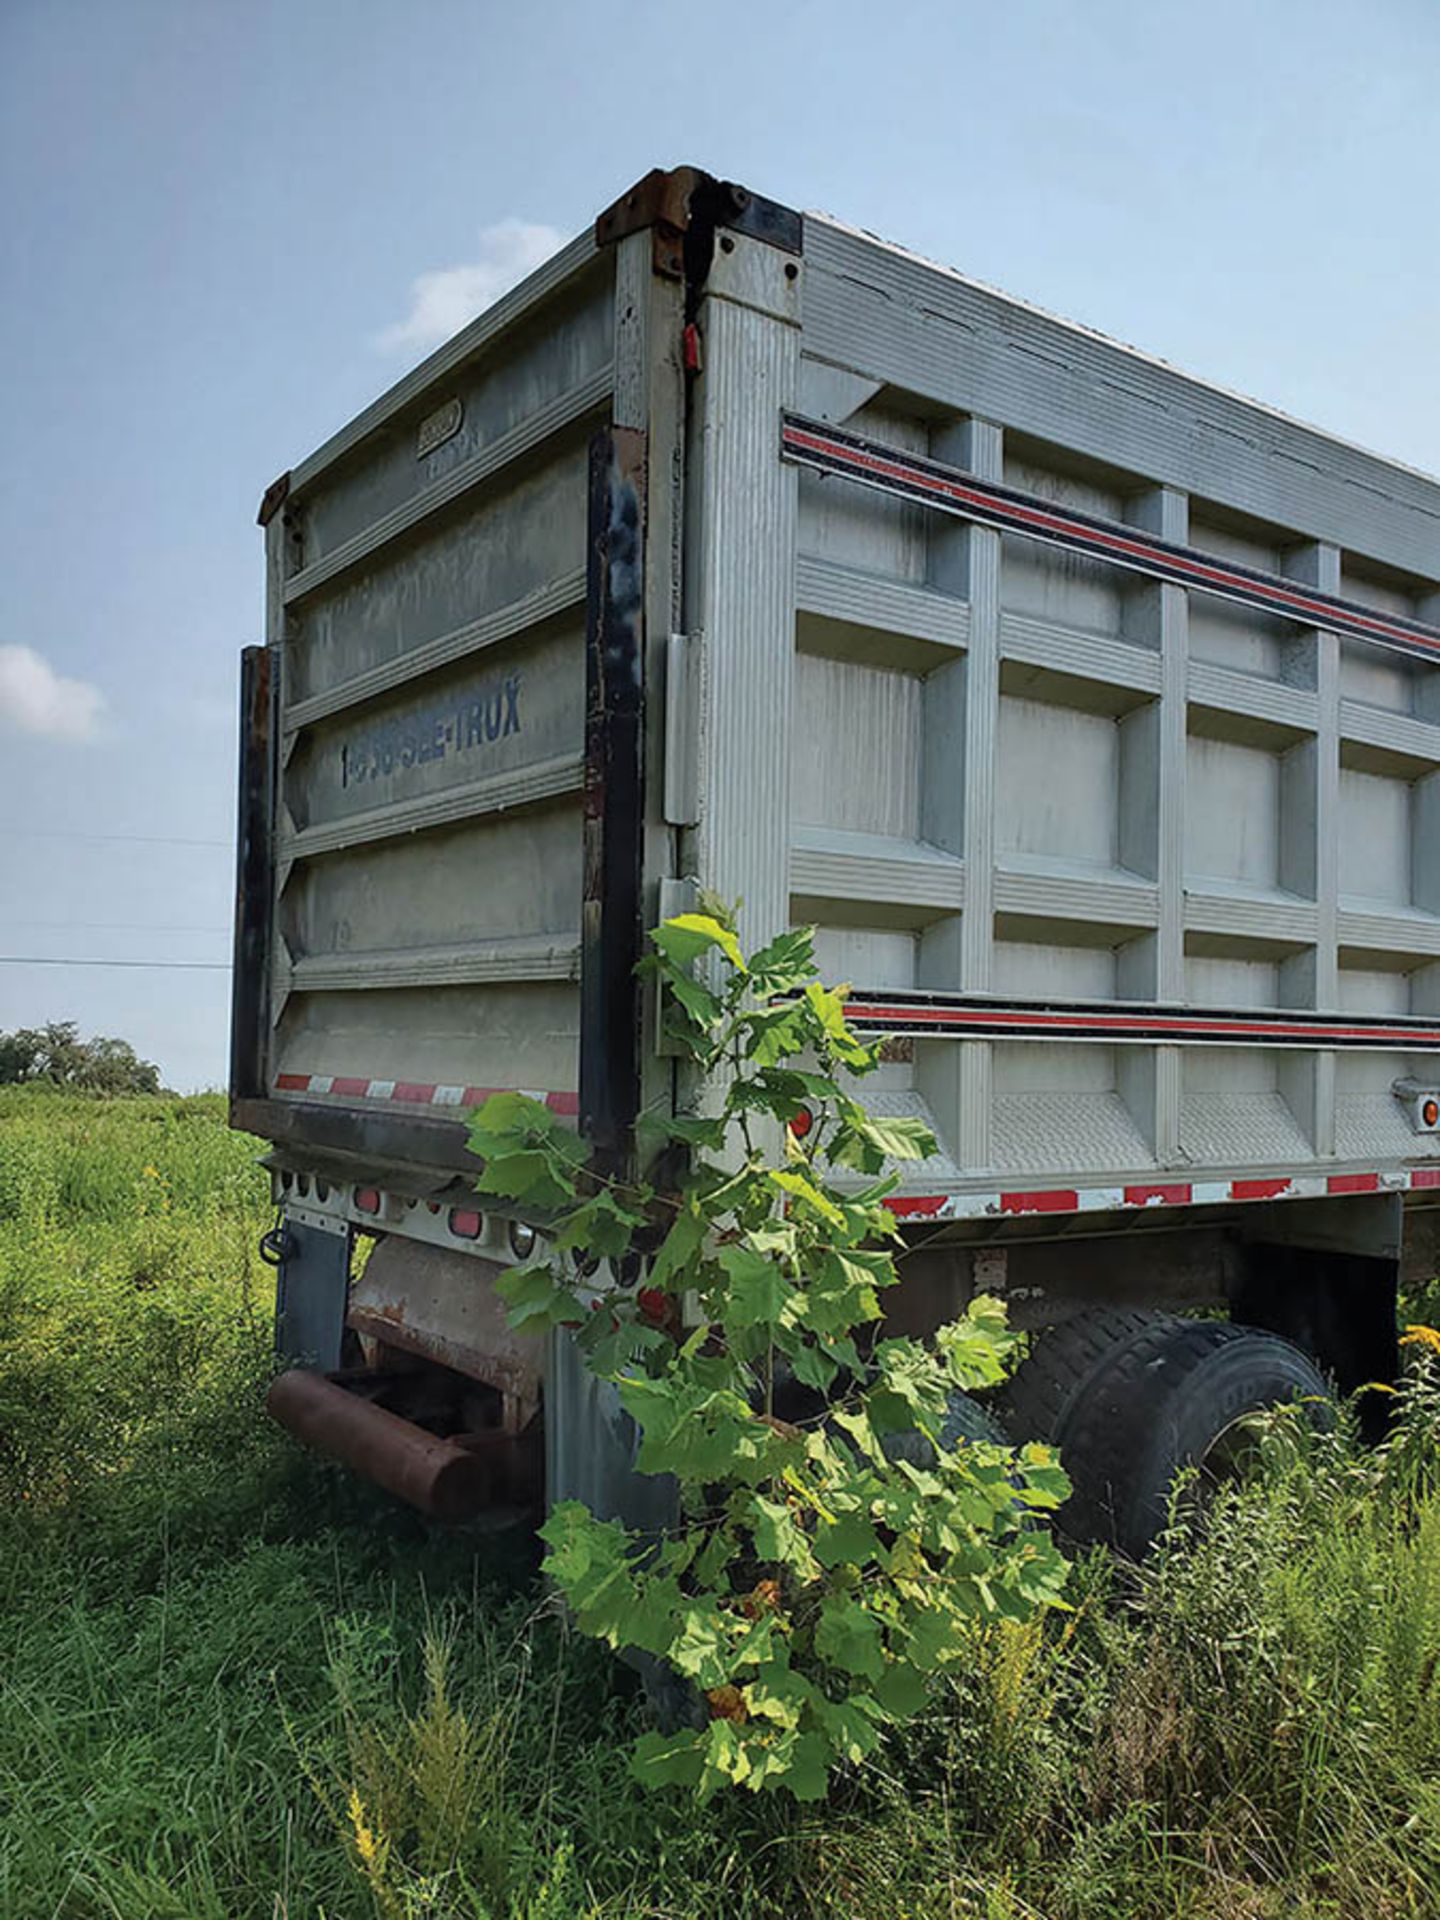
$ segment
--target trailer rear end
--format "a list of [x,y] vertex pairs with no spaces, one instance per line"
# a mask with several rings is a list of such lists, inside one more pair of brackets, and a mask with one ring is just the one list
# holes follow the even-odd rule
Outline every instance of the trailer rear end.
[[[872,1104],[926,1119],[942,1144],[892,1201],[912,1244],[891,1322],[924,1331],[985,1287],[1039,1333],[1064,1408],[1011,1407],[1028,1432],[1076,1424],[1144,1355],[1192,1353],[1184,1391],[1221,1400],[1196,1311],[1299,1351],[1345,1388],[1393,1371],[1397,1276],[1432,1262],[1440,1182],[1440,485],[841,226],[686,169],[647,176],[581,236],[267,493],[268,636],[246,656],[233,1118],[274,1145],[283,1351],[334,1374],[334,1433],[364,1404],[490,1463],[475,1500],[545,1485],[611,1510],[646,1510],[622,1421],[561,1340],[542,1353],[508,1333],[491,1288],[543,1224],[478,1209],[462,1116],[492,1089],[524,1088],[581,1129],[597,1154],[624,1158],[639,1108],[703,1102],[666,1053],[634,971],[646,928],[705,888],[740,902],[745,941],[815,923],[826,974],[852,982],[851,1020],[887,1043]],[[356,1236],[379,1243],[362,1277],[351,1271]]]

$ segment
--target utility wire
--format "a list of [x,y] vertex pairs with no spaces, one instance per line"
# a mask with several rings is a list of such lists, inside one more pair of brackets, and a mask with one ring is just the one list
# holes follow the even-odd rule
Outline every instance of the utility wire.
[[0,929],[0,935],[17,932],[22,927],[44,927],[53,933],[194,933],[227,933],[231,929],[218,924],[211,927],[184,927],[178,924],[170,925],[162,920],[14,920]]
[[231,930],[230,926],[217,924],[209,926],[159,923],[78,922],[71,920],[27,920],[11,920],[5,931],[22,929],[122,931],[161,932],[175,934],[229,934]]
[[211,970],[232,971],[231,962],[183,961],[153,961],[45,956],[22,956],[0,955],[0,964],[40,966],[62,966],[151,970]]
[[0,837],[16,839],[52,839],[163,846],[189,847],[233,851],[233,842],[228,840],[186,838],[129,834],[91,833],[82,831],[0,828]]

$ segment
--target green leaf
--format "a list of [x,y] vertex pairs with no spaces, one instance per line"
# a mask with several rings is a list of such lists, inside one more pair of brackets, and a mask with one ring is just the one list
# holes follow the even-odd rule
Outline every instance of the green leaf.
[[539,1533],[550,1549],[541,1567],[560,1587],[584,1631],[614,1647],[624,1644],[635,1609],[635,1584],[628,1557],[631,1542],[620,1523],[597,1520],[580,1502],[571,1501],[558,1504]]
[[1023,1346],[1023,1337],[1007,1328],[1005,1304],[991,1296],[979,1296],[971,1301],[963,1317],[938,1329],[934,1341],[956,1385],[969,1389],[993,1386],[1006,1376]]
[[801,1384],[821,1392],[828,1392],[838,1373],[837,1363],[821,1347],[809,1342],[803,1342],[786,1351],[792,1371]]
[[786,1757],[788,1763],[781,1779],[783,1785],[798,1801],[815,1802],[825,1798],[829,1789],[829,1770],[833,1758],[829,1745],[818,1733],[804,1732],[793,1738]]
[[928,1694],[927,1677],[904,1660],[892,1658],[886,1660],[881,1672],[873,1681],[873,1692],[879,1705],[891,1718],[901,1721],[911,1718],[925,1707]]
[[739,1244],[721,1247],[716,1258],[729,1283],[722,1316],[728,1328],[741,1329],[779,1322],[794,1291],[777,1261]]
[[866,1512],[858,1507],[852,1511],[838,1511],[832,1523],[821,1522],[817,1527],[814,1545],[814,1557],[827,1568],[847,1563],[862,1567],[882,1555],[882,1543]]
[[877,1288],[894,1280],[893,1266],[885,1255],[869,1251],[838,1249],[826,1252],[808,1286],[803,1317],[806,1324],[821,1334],[838,1335],[881,1317]]
[[748,969],[736,935],[712,916],[696,913],[688,913],[671,917],[651,932],[650,940],[675,967],[686,967],[705,952],[719,948],[738,974],[745,975]]
[[811,1035],[811,1022],[802,1003],[790,1003],[779,1007],[763,1009],[746,1015],[741,1023],[747,1035],[744,1051],[751,1064],[758,1069],[766,1069],[804,1049]]
[[752,1716],[768,1720],[782,1728],[798,1728],[805,1709],[822,1697],[810,1681],[786,1665],[775,1662],[765,1666],[743,1690],[744,1701]]
[[486,1163],[475,1183],[476,1192],[527,1201],[545,1211],[563,1206],[576,1196],[576,1184],[550,1154],[538,1148],[494,1154]]
[[878,1721],[884,1717],[883,1710],[874,1699],[862,1692],[843,1700],[831,1701],[821,1696],[816,1703],[816,1715],[833,1749],[850,1764],[858,1765],[880,1744],[882,1733]]
[[472,1137],[476,1135],[499,1139],[524,1137],[533,1134],[548,1134],[556,1128],[556,1117],[544,1103],[524,1094],[509,1091],[491,1094],[481,1106],[471,1114]]
[[751,957],[749,965],[752,985],[757,993],[778,994],[791,991],[802,986],[815,975],[814,927],[803,927],[784,932]]
[[506,1305],[509,1325],[516,1330],[537,1331],[582,1319],[584,1310],[578,1298],[567,1288],[558,1285],[548,1262],[538,1261],[527,1265],[512,1267],[495,1282],[495,1290]]
[[879,1045],[866,1047],[853,1033],[844,1018],[844,1005],[850,987],[825,988],[812,981],[804,989],[804,998],[814,1014],[824,1035],[836,1054],[851,1071],[868,1071],[879,1061]]
[[885,1670],[882,1629],[877,1617],[848,1595],[832,1593],[823,1600],[815,1633],[816,1651],[832,1666],[844,1672],[870,1679],[877,1679]]
[[675,1141],[717,1152],[724,1148],[727,1130],[725,1120],[692,1115],[674,1115],[652,1108],[643,1111],[636,1121],[636,1132],[644,1143],[661,1143]]
[[867,1115],[852,1122],[857,1132],[881,1155],[888,1158],[911,1160],[928,1158],[938,1151],[938,1143],[932,1130],[917,1117]]
[[705,1240],[708,1228],[705,1218],[693,1209],[688,1208],[679,1214],[651,1264],[646,1279],[647,1286],[673,1289],[676,1278],[686,1270]]
[[788,1565],[808,1579],[814,1573],[814,1562],[809,1543],[788,1507],[757,1494],[751,1504],[747,1518],[758,1558],[763,1562]]
[[557,1228],[554,1236],[556,1245],[563,1249],[576,1249],[604,1258],[617,1258],[628,1252],[634,1232],[644,1223],[644,1213],[625,1204],[608,1188],[602,1188],[592,1198],[573,1209]]
[[630,1760],[630,1772],[639,1783],[653,1789],[668,1786],[698,1788],[705,1762],[707,1733],[696,1730],[688,1730],[679,1734],[667,1735],[652,1731],[642,1735],[633,1748]]
[[666,987],[696,1027],[705,1035],[718,1026],[724,1017],[725,1010],[721,1001],[702,984],[677,971],[666,974]]
[[722,1616],[713,1608],[691,1606],[681,1612],[677,1637],[672,1641],[668,1654],[671,1664],[681,1673],[693,1679],[703,1688],[721,1685],[728,1679],[730,1650]]
[[844,1226],[844,1216],[839,1207],[805,1175],[793,1170],[770,1170],[766,1177],[774,1187],[800,1201],[832,1224]]

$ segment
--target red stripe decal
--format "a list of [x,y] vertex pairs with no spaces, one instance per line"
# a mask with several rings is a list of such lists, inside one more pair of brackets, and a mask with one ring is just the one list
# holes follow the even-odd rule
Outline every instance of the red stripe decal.
[[1073,1212],[1078,1210],[1079,1202],[1076,1190],[1048,1190],[1050,1191],[1002,1193],[1000,1197],[1001,1212],[1008,1214]]
[[1277,1178],[1241,1180],[1231,1182],[1231,1197],[1236,1200],[1261,1200],[1277,1197],[1283,1194],[1290,1188],[1292,1181],[1290,1175]]
[[1440,632],[1421,622],[1396,618],[1256,570],[1232,567],[1174,543],[1152,539],[1119,523],[1060,512],[1032,495],[980,481],[962,470],[898,453],[892,448],[789,417],[782,423],[782,451],[802,461],[895,492],[919,496],[968,518],[1007,525],[1041,540],[1112,559],[1115,563],[1250,605],[1256,604],[1294,620],[1426,656],[1440,652]]
[[1410,1183],[1412,1188],[1427,1190],[1440,1189],[1440,1168],[1412,1169]]
[[290,1073],[286,1074],[277,1075],[276,1084],[277,1090],[303,1092],[309,1090],[310,1076]]
[[1360,1173],[1329,1176],[1327,1180],[1327,1192],[1333,1195],[1368,1193],[1378,1192],[1380,1188],[1380,1177],[1377,1173]]
[[553,1092],[546,1095],[546,1105],[551,1111],[560,1116],[577,1117],[579,1113],[579,1098],[578,1093]]
[[1131,1186],[1124,1188],[1125,1205],[1142,1207],[1151,1204],[1187,1205],[1193,1200],[1193,1190],[1190,1184]]
[[890,1197],[884,1203],[889,1210],[898,1217],[908,1217],[912,1216],[931,1217],[939,1213],[945,1204],[946,1195]]
[[1440,1047],[1440,1028],[1292,1021],[1262,1017],[1247,1019],[1224,1016],[1108,1013],[1101,1009],[1070,1013],[990,1007],[916,1006],[856,1001],[845,1004],[845,1019],[860,1025],[888,1022],[911,1025],[976,1027],[1038,1032],[1098,1031],[1107,1035],[1139,1032],[1144,1035],[1217,1036],[1226,1039],[1284,1039],[1321,1047],[1336,1041],[1401,1045],[1420,1051]]

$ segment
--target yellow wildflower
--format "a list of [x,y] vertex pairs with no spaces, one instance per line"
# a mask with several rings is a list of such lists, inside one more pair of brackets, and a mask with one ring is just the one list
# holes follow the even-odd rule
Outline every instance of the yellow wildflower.
[[1424,1325],[1411,1325],[1406,1327],[1404,1334],[1400,1337],[1400,1344],[1422,1346],[1440,1355],[1440,1331]]
[[348,1811],[353,1831],[356,1848],[363,1862],[368,1866],[374,1862],[378,1849],[376,1838],[365,1818],[364,1809],[357,1789],[352,1786],[349,1796]]

